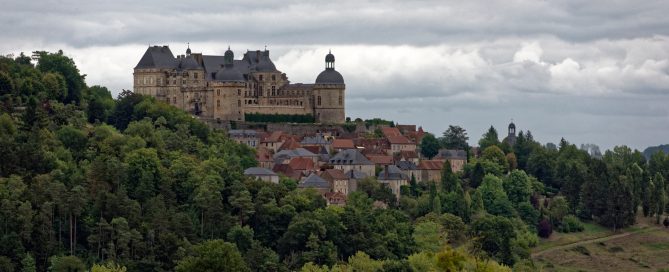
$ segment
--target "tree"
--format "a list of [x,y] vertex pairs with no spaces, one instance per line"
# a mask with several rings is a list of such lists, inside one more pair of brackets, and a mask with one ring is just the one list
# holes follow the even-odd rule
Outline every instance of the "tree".
[[381,270],[383,266],[383,262],[371,259],[370,256],[363,252],[358,251],[355,255],[348,257],[348,264],[352,271],[369,272],[375,272]]
[[236,244],[237,248],[239,249],[241,253],[245,253],[246,251],[250,250],[253,244],[253,230],[248,226],[243,227],[236,225],[227,233],[227,240],[232,242]]
[[181,259],[175,269],[178,272],[196,271],[211,272],[221,272],[250,271],[234,244],[219,240],[209,240],[194,246],[187,256]]
[[495,145],[491,145],[489,146],[483,150],[481,157],[481,161],[486,161],[494,163],[502,167],[502,169],[507,170],[508,168],[508,163],[505,156],[503,151],[498,147]]
[[459,126],[449,125],[449,128],[443,133],[443,137],[441,139],[441,147],[449,149],[457,149],[468,150],[468,142],[469,138],[465,129]]
[[558,196],[551,199],[549,203],[549,207],[548,209],[550,217],[553,222],[553,225],[558,225],[562,220],[568,214],[570,210],[569,205],[565,197],[561,196]]
[[429,159],[431,159],[436,155],[438,154],[439,150],[439,143],[438,141],[433,134],[429,133],[426,133],[421,140],[420,145],[421,154],[425,157]]
[[446,236],[441,225],[435,222],[429,221],[424,221],[426,222],[417,223],[414,229],[413,238],[416,244],[421,251],[431,252],[435,252],[439,251],[442,246],[447,243]]
[[660,220],[665,210],[666,205],[667,201],[667,194],[665,188],[665,182],[664,177],[658,171],[653,179],[653,185],[654,183],[652,194],[652,200],[654,203],[653,207],[657,210],[653,211],[656,216],[656,223],[660,225]]
[[537,229],[539,237],[546,238],[550,237],[553,231],[551,223],[546,219],[542,219],[539,223],[537,227]]
[[49,98],[55,100],[62,102],[65,102],[65,97],[66,99],[68,93],[67,84],[63,76],[60,73],[48,72],[42,76],[42,82],[44,86]]
[[503,179],[503,186],[506,193],[510,201],[515,205],[525,202],[529,201],[529,198],[532,192],[532,189],[530,179],[524,171],[520,170],[513,170],[508,176]]
[[91,272],[126,272],[127,268],[114,263],[107,263],[105,264],[94,264],[91,270]]
[[489,147],[494,145],[496,146],[500,146],[500,143],[497,131],[496,130],[492,125],[488,130],[482,137],[479,141],[479,146],[480,150],[484,150]]
[[34,272],[36,271],[36,267],[35,260],[30,253],[26,253],[21,261],[21,272]]
[[243,225],[246,218],[254,213],[253,204],[251,196],[249,192],[244,188],[235,191],[234,195],[230,196],[228,200],[229,202],[237,212],[239,217],[240,225]]
[[513,264],[514,260],[512,249],[512,242],[516,237],[516,233],[513,225],[509,219],[498,216],[486,216],[473,221],[471,228],[471,235],[476,238],[474,241],[475,246],[482,249],[496,259],[506,264]]
[[86,86],[84,80],[86,75],[81,75],[73,60],[65,55],[64,57],[62,50],[56,53],[39,52],[39,61],[37,67],[41,72],[52,72],[61,74],[65,80],[67,86],[66,101],[78,104],[83,97],[83,91]]
[[451,169],[451,165],[449,161],[445,161],[445,162],[442,168],[441,175],[441,186],[442,191],[447,192],[451,192],[455,191],[458,187],[461,187],[460,181],[457,176],[453,173]]
[[74,256],[54,256],[50,258],[51,262],[49,269],[49,271],[58,272],[83,272],[87,269],[84,263],[78,258]]
[[1,96],[14,93],[14,84],[12,79],[8,74],[4,72],[0,72],[0,96]]

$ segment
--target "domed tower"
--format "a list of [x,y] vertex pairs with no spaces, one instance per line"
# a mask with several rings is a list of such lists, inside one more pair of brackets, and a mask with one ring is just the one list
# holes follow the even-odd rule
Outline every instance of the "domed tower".
[[213,113],[214,119],[229,120],[242,120],[243,116],[241,105],[241,100],[242,89],[244,89],[246,80],[242,72],[239,71],[234,65],[234,53],[228,46],[228,50],[224,54],[223,63],[218,71],[213,76],[210,86],[212,88]]
[[515,145],[516,139],[516,127],[512,120],[510,124],[508,126],[508,134],[506,138],[502,141],[504,142],[510,146],[511,146]]
[[228,48],[224,54],[224,65],[228,66],[232,66],[234,61],[234,55],[233,50],[232,52],[229,46],[228,47]]
[[325,57],[325,70],[323,71],[317,76],[314,87],[313,98],[314,116],[317,122],[324,123],[344,123],[345,119],[345,85],[343,77],[339,72],[335,70],[335,57],[330,51]]

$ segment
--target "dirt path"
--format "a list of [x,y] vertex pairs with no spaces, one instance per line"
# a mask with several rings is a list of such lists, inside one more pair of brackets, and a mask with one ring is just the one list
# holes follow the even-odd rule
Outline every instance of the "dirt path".
[[647,227],[640,230],[633,231],[610,235],[608,236],[579,241],[563,245],[557,246],[540,251],[532,253],[531,255],[533,258],[552,251],[567,249],[575,246],[593,243],[609,241],[610,240],[625,237],[633,234],[637,234],[657,230],[657,228],[651,227]]

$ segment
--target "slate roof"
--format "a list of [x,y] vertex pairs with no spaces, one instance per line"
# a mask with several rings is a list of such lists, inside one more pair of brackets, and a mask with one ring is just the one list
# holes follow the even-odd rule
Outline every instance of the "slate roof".
[[357,170],[350,170],[345,173],[345,175],[350,179],[357,179],[355,180],[367,178],[369,176],[365,173]]
[[301,142],[302,145],[326,145],[331,144],[331,141],[326,140],[325,138],[320,135],[316,135],[314,136],[310,136],[304,137],[304,138]]
[[258,133],[254,130],[247,130],[239,129],[237,130],[232,130],[228,131],[228,135],[231,137],[256,137]]
[[464,150],[456,150],[444,149],[440,149],[436,157],[443,159],[447,159],[445,160],[451,159],[466,160],[467,158],[467,152]]
[[401,169],[394,165],[389,165],[388,167],[383,170],[379,173],[378,178],[380,180],[406,180],[410,178],[401,170]]
[[298,188],[330,188],[330,186],[329,182],[324,179],[313,173],[308,176],[308,177],[298,184]]
[[371,165],[375,164],[368,159],[356,149],[346,149],[348,150],[343,150],[336,154],[334,157],[330,158],[330,164],[341,165]]
[[344,84],[344,80],[342,75],[340,73],[333,69],[328,68],[321,72],[317,77],[315,81],[316,84]]
[[259,176],[273,176],[277,175],[276,173],[268,169],[260,167],[252,167],[245,170],[244,171],[244,175]]
[[417,165],[410,161],[398,161],[397,163],[396,161],[396,166],[402,170],[415,170],[417,169]]
[[197,62],[194,58],[193,56],[185,56],[181,55],[183,56],[177,56],[177,63],[178,61],[177,69],[181,70],[185,70],[202,69],[202,67]]
[[177,68],[178,64],[173,54],[168,46],[156,46],[149,46],[145,53],[136,66],[135,69],[160,68]]

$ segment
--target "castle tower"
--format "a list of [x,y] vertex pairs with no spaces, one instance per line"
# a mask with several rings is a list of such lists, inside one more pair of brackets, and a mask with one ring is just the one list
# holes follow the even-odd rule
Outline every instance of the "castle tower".
[[514,146],[516,141],[516,127],[512,120],[512,122],[508,125],[508,133],[507,137],[502,141],[504,142],[510,146]]
[[330,51],[325,58],[325,70],[320,73],[317,77],[314,85],[313,98],[314,116],[317,122],[324,123],[334,123],[336,124],[345,122],[345,85],[343,77],[340,73],[335,70],[335,57]]

